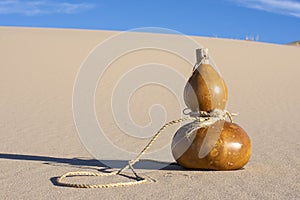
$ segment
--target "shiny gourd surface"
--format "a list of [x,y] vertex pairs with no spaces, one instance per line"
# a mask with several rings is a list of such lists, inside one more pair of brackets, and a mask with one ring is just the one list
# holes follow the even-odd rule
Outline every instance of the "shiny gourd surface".
[[219,121],[209,127],[203,128],[194,131],[188,135],[184,126],[177,131],[172,142],[172,153],[178,164],[186,168],[193,169],[229,170],[239,169],[246,165],[250,158],[252,149],[250,139],[247,134],[239,125],[225,121]]
[[[194,169],[229,170],[240,169],[249,161],[251,154],[252,148],[250,139],[245,131],[237,124],[221,120],[207,127],[198,129],[197,129],[192,132],[189,131],[193,124],[191,123],[180,128],[176,133],[172,142],[172,152],[173,156],[178,163],[185,168]],[[186,85],[184,91],[184,99],[187,106],[192,111],[205,111],[209,112],[215,109],[219,109],[224,110],[228,99],[228,92],[226,84],[222,78],[214,69],[210,64],[202,64],[193,72]]]
[[214,69],[210,64],[201,64],[193,73],[189,79],[185,87],[184,92],[184,100],[188,108],[189,108],[193,111],[199,110],[202,111],[210,111],[217,108],[222,110],[225,109],[226,104],[228,99],[228,92],[227,87],[224,81],[218,73]]

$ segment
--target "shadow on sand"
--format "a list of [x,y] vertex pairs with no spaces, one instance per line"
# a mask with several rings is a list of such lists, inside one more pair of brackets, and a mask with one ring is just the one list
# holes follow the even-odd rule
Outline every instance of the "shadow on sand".
[[[0,159],[26,161],[42,162],[43,164],[54,165],[52,166],[60,165],[58,166],[64,165],[73,166],[77,168],[85,168],[85,169],[89,168],[100,171],[104,173],[108,173],[112,167],[113,168],[120,169],[127,165],[128,161],[122,160],[104,160],[100,161],[95,159],[75,158],[62,158],[46,156],[31,155],[17,154],[10,154],[0,153]],[[154,170],[186,170],[180,166],[176,163],[172,163],[160,162],[149,160],[142,160],[135,165],[135,169]],[[51,177],[50,180],[54,186],[60,186],[57,181],[57,177]],[[121,175],[131,179],[133,177],[125,175]]]
[[[42,162],[45,164],[55,165],[56,164],[64,164],[68,165],[82,168],[89,167],[98,167],[107,169],[112,168],[116,168],[118,169],[123,167],[128,164],[128,160],[98,160],[94,159],[76,158],[62,158],[46,156],[31,155],[15,154],[10,154],[0,153],[0,159],[16,160],[31,161],[35,161]],[[176,163],[160,162],[152,160],[140,160],[140,162],[136,163],[134,167],[137,169],[154,170],[185,170],[184,168],[180,166]],[[103,172],[103,169],[99,170]]]
[[[100,160],[84,158],[62,158],[46,156],[31,155],[17,154],[12,154],[0,153],[0,160],[13,160],[28,161],[41,162],[45,164],[56,166],[63,166],[61,165],[73,166],[77,168],[91,169],[100,171],[104,173],[109,173],[112,168],[118,169],[122,168],[128,164],[128,160]],[[187,169],[184,168],[175,163],[160,162],[152,160],[141,160],[136,164],[134,166],[135,169],[148,170],[168,170],[183,171],[187,171]],[[57,177],[53,177],[49,179],[51,180],[52,184],[56,186],[61,186],[57,182]],[[215,171],[213,170],[192,170],[195,171]],[[129,179],[133,177],[128,176]],[[190,168],[188,171],[192,171]],[[128,175],[123,175],[126,176]]]

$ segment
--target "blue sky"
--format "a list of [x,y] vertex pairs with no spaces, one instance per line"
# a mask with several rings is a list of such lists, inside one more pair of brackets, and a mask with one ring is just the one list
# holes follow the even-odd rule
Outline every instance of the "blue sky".
[[168,0],[93,0],[89,1],[77,0],[0,0],[0,26],[52,27],[59,28],[70,28],[112,30],[125,30],[142,27],[160,27],[172,29],[180,32],[184,34],[224,38],[239,39],[252,38],[259,41],[265,42],[282,44],[300,40],[300,0],[190,0],[182,1]]

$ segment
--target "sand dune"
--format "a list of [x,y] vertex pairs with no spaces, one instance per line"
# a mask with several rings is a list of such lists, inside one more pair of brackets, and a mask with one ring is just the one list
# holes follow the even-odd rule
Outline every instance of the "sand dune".
[[[211,54],[228,86],[229,94],[228,110],[240,113],[234,120],[246,130],[252,140],[253,152],[250,161],[243,170],[233,171],[189,171],[173,164],[164,169],[146,171],[146,175],[158,181],[137,186],[111,189],[76,189],[57,186],[54,179],[68,171],[86,170],[97,171],[102,165],[87,151],[78,135],[74,122],[72,108],[72,96],[74,83],[81,64],[95,46],[117,33],[112,31],[99,31],[0,27],[0,142],[0,199],[164,199],[299,199],[299,168],[299,138],[300,126],[299,119],[300,103],[299,85],[300,49],[292,46],[245,41],[199,37],[191,37],[196,41],[209,49]],[[113,62],[111,67],[105,73],[103,79],[98,82],[95,98],[96,115],[106,133],[111,133],[108,137],[116,144],[130,152],[138,152],[149,139],[145,139],[138,142],[119,134],[123,132],[114,123],[110,108],[110,99],[111,91],[122,75],[137,66],[151,62],[159,63],[170,66],[185,78],[189,76],[191,68],[190,63],[168,52],[150,49],[132,52]],[[157,85],[151,86],[145,94],[142,90],[130,99],[132,118],[138,124],[143,126],[149,123],[148,108],[157,101],[164,106],[168,114],[166,117],[168,121],[181,115],[181,109],[174,95]],[[169,143],[177,127],[169,129],[153,148],[158,149]],[[162,115],[159,110],[152,129],[157,130],[164,121],[159,120]],[[143,37],[151,41],[153,34],[139,33],[131,33],[137,37]],[[119,181],[118,176],[111,179],[97,179],[96,182]],[[190,50],[190,56],[194,59],[194,49]],[[167,41],[173,35],[163,35]],[[108,54],[117,49],[106,49]],[[88,181],[88,179],[75,179],[79,181]],[[117,157],[114,161],[124,160]],[[109,151],[103,147],[103,152]]]

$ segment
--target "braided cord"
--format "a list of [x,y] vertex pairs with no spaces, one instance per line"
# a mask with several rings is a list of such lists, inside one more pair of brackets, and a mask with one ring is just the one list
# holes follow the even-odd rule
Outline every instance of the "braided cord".
[[[129,161],[127,165],[118,171],[116,171],[108,173],[103,173],[83,172],[85,171],[79,172],[69,172],[63,175],[57,179],[57,183],[62,186],[72,187],[79,188],[108,188],[126,186],[130,186],[144,183],[148,182],[146,181],[148,180],[138,175],[135,171],[133,167],[133,165],[139,161],[143,154],[148,150],[163,131],[168,127],[181,122],[189,120],[198,119],[194,117],[185,117],[187,118],[183,118],[176,120],[171,121],[167,123],[162,127],[161,127],[144,148],[135,158]],[[124,182],[113,183],[105,184],[89,184],[71,183],[64,180],[68,177],[81,176],[108,176],[119,175],[125,170],[127,169],[130,168],[135,176],[136,181]]]
[[[135,172],[133,165],[136,164],[145,153],[152,145],[157,139],[161,133],[171,126],[182,122],[190,120],[194,120],[194,122],[198,124],[198,128],[206,127],[214,123],[218,120],[225,120],[226,117],[228,117],[232,123],[232,115],[230,112],[217,109],[210,112],[202,111],[194,112],[190,112],[188,117],[183,118],[176,120],[170,121],[160,128],[148,143],[138,155],[133,159],[129,161],[127,165],[119,170],[108,173],[103,173],[83,172],[85,171],[79,172],[69,172],[63,175],[57,179],[57,183],[62,186],[72,187],[79,188],[106,188],[126,186],[130,186],[144,183],[148,180],[140,176]],[[119,175],[125,170],[129,169],[130,168],[132,172],[135,176],[135,181],[104,184],[87,184],[73,183],[65,181],[66,177],[83,176],[108,176]]]

